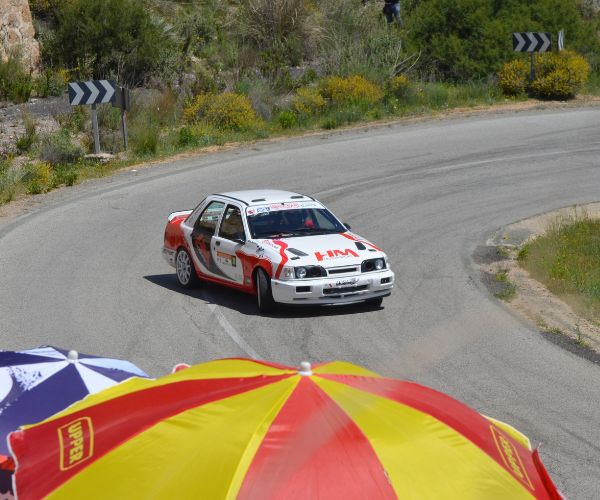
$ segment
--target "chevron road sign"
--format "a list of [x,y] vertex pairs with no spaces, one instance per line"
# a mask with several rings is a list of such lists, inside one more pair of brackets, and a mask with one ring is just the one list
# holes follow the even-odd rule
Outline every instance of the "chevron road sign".
[[115,82],[111,80],[95,80],[83,82],[74,82],[68,84],[69,90],[69,103],[72,105],[90,105],[113,102],[114,98],[116,86]]
[[513,50],[519,52],[544,52],[549,50],[551,46],[551,34],[543,32],[518,32],[512,34]]
[[558,33],[558,50],[560,51],[564,50],[564,30],[560,30]]

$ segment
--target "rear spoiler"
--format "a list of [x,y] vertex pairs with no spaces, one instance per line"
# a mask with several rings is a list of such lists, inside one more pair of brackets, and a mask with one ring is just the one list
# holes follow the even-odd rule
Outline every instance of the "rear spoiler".
[[171,213],[168,217],[168,221],[170,222],[175,218],[181,216],[186,216],[192,213],[192,210],[187,210],[185,211],[180,211]]

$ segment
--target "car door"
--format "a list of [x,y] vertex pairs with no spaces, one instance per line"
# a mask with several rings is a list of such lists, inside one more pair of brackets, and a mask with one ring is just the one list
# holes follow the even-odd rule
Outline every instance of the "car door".
[[215,263],[219,270],[230,279],[239,284],[243,284],[244,277],[243,272],[243,264],[238,257],[237,252],[245,244],[246,238],[246,233],[242,217],[241,208],[234,204],[228,204],[222,216],[218,232],[212,239],[212,256]]
[[195,221],[190,235],[191,245],[193,252],[193,257],[201,272],[216,277],[227,278],[215,263],[211,250],[215,233],[225,207],[225,202],[218,200],[213,200],[207,204]]

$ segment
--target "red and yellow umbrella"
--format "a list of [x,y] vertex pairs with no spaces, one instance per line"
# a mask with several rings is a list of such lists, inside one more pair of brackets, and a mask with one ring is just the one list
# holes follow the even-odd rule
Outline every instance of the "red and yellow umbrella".
[[197,365],[156,380],[133,379],[91,396],[39,424],[25,427],[10,435],[10,445],[17,462],[16,487],[19,498],[188,498],[211,499],[240,498],[362,499],[371,498],[487,498],[561,498],[528,439],[508,425],[487,418],[450,397],[414,383],[386,378],[346,362],[331,362],[311,368],[306,362],[299,371],[288,367],[250,360],[228,359]]

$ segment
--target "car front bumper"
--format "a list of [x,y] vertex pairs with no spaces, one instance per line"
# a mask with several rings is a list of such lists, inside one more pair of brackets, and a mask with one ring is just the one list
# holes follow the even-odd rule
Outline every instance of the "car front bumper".
[[297,280],[272,280],[272,292],[274,300],[279,303],[294,304],[343,304],[366,301],[389,295],[394,285],[394,273],[388,269],[340,278],[324,278]]
[[166,248],[168,247],[163,247],[162,250],[162,254],[167,263],[173,267],[176,267],[175,263],[176,251],[172,249]]

